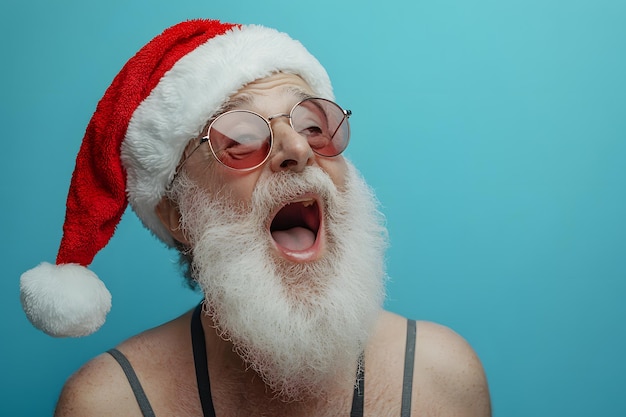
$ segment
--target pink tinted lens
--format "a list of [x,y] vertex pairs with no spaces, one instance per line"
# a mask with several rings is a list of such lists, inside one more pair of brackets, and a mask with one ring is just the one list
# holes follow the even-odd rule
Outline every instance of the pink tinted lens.
[[240,170],[247,170],[255,168],[264,163],[270,153],[271,145],[271,131],[266,121],[256,113],[240,110],[225,113],[216,118],[210,126],[208,134],[210,147],[217,160],[229,168]]
[[338,155],[344,151],[348,145],[350,133],[348,119],[342,109],[335,103],[328,100],[315,98],[305,100],[300,103],[292,110],[291,119],[294,128],[297,132],[306,137],[312,149],[319,155],[330,157]]

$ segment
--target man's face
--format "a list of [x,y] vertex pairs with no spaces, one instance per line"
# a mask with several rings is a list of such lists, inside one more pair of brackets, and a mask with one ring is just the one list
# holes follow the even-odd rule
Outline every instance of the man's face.
[[[196,152],[174,184],[172,197],[178,204],[180,211],[180,230],[192,250],[194,275],[205,295],[207,308],[220,333],[233,343],[241,358],[251,366],[276,393],[288,399],[322,392],[333,384],[353,382],[358,358],[363,351],[381,307],[383,297],[385,230],[372,193],[353,167],[342,157],[326,158],[315,156],[305,139],[293,131],[285,117],[272,120],[275,141],[273,151],[265,165],[252,172],[236,172],[220,165],[207,150]],[[239,108],[256,111],[266,117],[287,112],[302,98],[294,91],[310,92],[308,86],[297,76],[281,74],[250,84],[233,98],[246,98]]]
[[[283,171],[301,172],[307,167],[320,167],[339,189],[343,189],[346,175],[346,160],[341,156],[331,158],[320,156],[314,153],[304,137],[298,134],[290,125],[288,117],[277,117],[271,121],[274,143],[269,159],[263,166],[251,171],[235,171],[219,164],[210,153],[208,146],[203,147],[193,154],[186,164],[188,174],[191,179],[212,194],[219,193],[227,193],[234,203],[246,205],[250,203],[252,193],[259,180]],[[266,237],[272,241],[274,250],[277,255],[293,262],[310,262],[320,258],[328,247],[323,224],[324,219],[323,206],[319,196],[313,193],[306,193],[289,200],[277,202],[275,210],[269,213],[265,223]],[[298,75],[278,73],[272,76],[247,84],[228,101],[237,104],[233,109],[253,111],[267,118],[280,114],[286,114],[306,95],[313,95],[310,87]]]

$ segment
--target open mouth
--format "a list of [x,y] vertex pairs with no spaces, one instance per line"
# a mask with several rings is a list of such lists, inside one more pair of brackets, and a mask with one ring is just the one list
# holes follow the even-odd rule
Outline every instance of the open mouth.
[[321,220],[321,211],[317,200],[311,197],[307,197],[284,205],[275,215],[270,225],[270,233],[277,247],[281,251],[288,257],[295,258],[298,260],[303,260],[314,256],[318,245]]

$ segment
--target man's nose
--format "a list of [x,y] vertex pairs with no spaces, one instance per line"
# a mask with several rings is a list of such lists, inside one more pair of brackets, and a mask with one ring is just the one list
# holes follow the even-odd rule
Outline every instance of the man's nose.
[[296,172],[301,172],[308,165],[313,164],[314,154],[306,138],[302,135],[296,132],[291,126],[288,117],[280,117],[271,119],[271,121],[274,138],[273,153],[270,157],[270,165],[272,170],[276,172],[286,170],[292,170]]

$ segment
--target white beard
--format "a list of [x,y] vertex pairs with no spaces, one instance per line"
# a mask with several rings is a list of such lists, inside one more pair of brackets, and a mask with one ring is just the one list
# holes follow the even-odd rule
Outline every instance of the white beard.
[[[280,172],[260,180],[256,187],[250,205],[234,204],[228,196],[221,192],[211,197],[183,176],[177,186],[177,198],[181,214],[181,225],[192,246],[193,274],[206,296],[206,307],[222,337],[232,342],[239,355],[281,399],[290,400],[324,393],[332,384],[354,382],[357,367],[382,306],[385,280],[384,254],[387,244],[387,233],[373,193],[349,162],[345,191],[339,191],[328,175],[319,168],[309,167],[302,173]],[[325,206],[326,251],[320,259],[310,263],[295,263],[280,257],[273,248],[267,228],[268,217],[278,204],[295,198],[305,192],[316,192]]]

